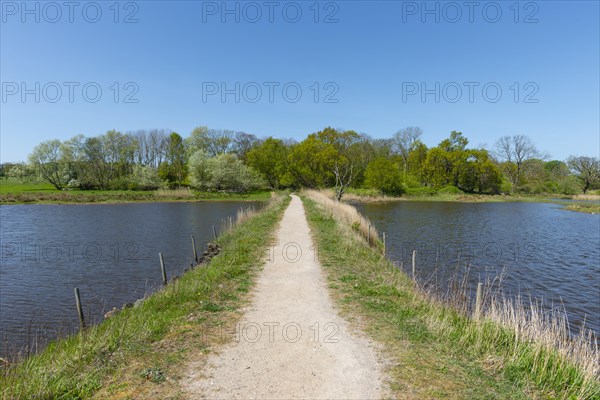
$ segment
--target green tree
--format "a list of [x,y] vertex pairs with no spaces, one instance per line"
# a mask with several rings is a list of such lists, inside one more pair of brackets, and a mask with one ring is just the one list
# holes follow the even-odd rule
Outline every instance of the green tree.
[[264,142],[250,150],[247,154],[248,165],[252,167],[262,175],[268,183],[270,187],[275,189],[279,187],[287,171],[287,161],[288,149],[285,145],[282,140],[269,137]]
[[570,156],[567,161],[570,168],[571,168],[583,185],[582,190],[584,194],[591,188],[600,184],[600,159],[592,157],[579,156],[579,157]]
[[389,159],[384,157],[378,157],[369,163],[365,172],[365,186],[371,188],[379,190],[385,194],[394,195],[399,195],[403,192],[401,172],[397,164],[393,162]]
[[170,134],[166,147],[165,161],[159,166],[158,172],[161,179],[168,181],[170,187],[179,187],[184,184],[187,172],[187,162],[186,151],[184,146],[182,137],[174,132]]
[[333,144],[322,141],[315,134],[311,134],[303,141],[293,146],[288,156],[289,166],[289,170],[294,180],[294,184],[301,187],[316,188],[327,186],[333,186],[335,178],[332,170],[339,155]]
[[426,185],[426,175],[424,167],[427,156],[428,150],[427,146],[423,143],[421,141],[417,140],[413,145],[408,157],[408,167],[411,176],[412,176],[419,181],[421,185]]
[[259,173],[247,166],[238,158],[236,154],[220,154],[209,159],[206,152],[200,150],[193,155],[190,160],[190,179],[192,186],[199,189],[220,191],[243,192],[263,187],[264,183]]
[[63,156],[62,145],[60,140],[49,140],[41,143],[35,147],[29,157],[30,163],[38,170],[42,177],[55,187],[56,189],[61,190],[66,187],[70,179],[68,168]]

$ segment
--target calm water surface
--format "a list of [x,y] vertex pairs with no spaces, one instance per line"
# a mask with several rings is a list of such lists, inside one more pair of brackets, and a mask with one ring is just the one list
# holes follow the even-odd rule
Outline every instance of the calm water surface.
[[417,277],[423,282],[428,282],[442,290],[449,277],[458,272],[459,276],[469,269],[469,283],[472,288],[480,280],[497,276],[506,270],[502,286],[505,293],[512,295],[519,293],[544,300],[547,306],[565,306],[573,332],[577,331],[583,321],[598,335],[600,331],[600,216],[561,210],[559,205],[538,203],[468,203],[446,202],[410,202],[359,204],[358,208],[367,216],[380,232],[386,232],[388,257],[397,262],[407,271],[411,270],[412,250],[417,249]]
[[74,330],[78,325],[73,288],[79,286],[86,320],[97,323],[108,310],[133,302],[162,285],[158,253],[162,251],[169,277],[180,274],[193,260],[191,235],[195,236],[199,252],[213,237],[213,224],[219,230],[224,219],[235,215],[238,209],[252,206],[260,208],[260,203],[238,202],[196,202],[192,203],[148,203],[85,205],[0,205],[0,239],[1,243],[0,268],[0,356],[12,353],[36,341],[42,346],[47,340]]

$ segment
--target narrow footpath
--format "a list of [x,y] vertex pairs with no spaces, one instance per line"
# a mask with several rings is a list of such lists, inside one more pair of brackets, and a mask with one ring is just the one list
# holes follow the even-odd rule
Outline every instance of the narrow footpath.
[[317,259],[303,205],[299,197],[293,195],[291,203],[285,212],[277,233],[277,244],[272,250],[257,280],[251,301],[235,330],[235,339],[212,354],[203,370],[188,370],[185,388],[190,399],[379,399],[386,394],[383,372],[383,363],[378,359],[373,343],[339,316],[329,295],[321,267]]

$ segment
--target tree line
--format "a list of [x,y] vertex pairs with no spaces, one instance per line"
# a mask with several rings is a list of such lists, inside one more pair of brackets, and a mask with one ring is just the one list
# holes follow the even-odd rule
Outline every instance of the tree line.
[[388,195],[450,193],[498,194],[503,193],[544,194],[576,194],[600,187],[600,160],[594,157],[572,156],[564,161],[548,159],[527,136],[518,135],[499,138],[491,150],[469,146],[469,141],[461,132],[453,131],[435,147],[427,147],[422,140],[423,130],[415,126],[401,129],[389,138],[378,139],[350,130],[327,128],[309,135],[301,142],[270,137],[262,140],[250,133],[212,129],[203,126],[195,128],[187,138],[168,130],[146,130],[124,133],[112,130],[95,137],[76,136],[66,141],[50,140],[38,144],[33,150],[27,163],[15,164],[7,163],[0,165],[0,176],[23,180],[40,178],[49,182],[57,189],[115,189],[148,190],[163,188],[191,187],[198,190],[245,192],[257,189],[334,187],[339,199],[348,188],[371,188]]

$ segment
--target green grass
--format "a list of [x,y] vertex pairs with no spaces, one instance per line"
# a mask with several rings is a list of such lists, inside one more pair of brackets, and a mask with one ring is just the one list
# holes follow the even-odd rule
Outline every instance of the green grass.
[[575,204],[570,204],[566,205],[563,209],[567,210],[580,212],[594,214],[599,214],[600,212],[600,204],[593,204],[577,203]]
[[255,274],[261,265],[268,244],[273,240],[275,227],[289,201],[289,196],[280,196],[266,207],[264,211],[246,220],[219,238],[223,251],[206,266],[199,266],[168,285],[165,289],[150,296],[137,307],[125,309],[100,324],[71,337],[54,342],[39,354],[3,368],[0,375],[0,396],[4,399],[84,399],[93,396],[100,398],[183,398],[176,383],[185,373],[183,368],[192,357],[198,363],[204,362],[205,356],[215,344],[223,340],[218,328],[239,318],[238,310],[244,303],[246,294],[252,286]]
[[586,379],[580,370],[553,351],[545,351],[516,338],[513,332],[494,323],[477,323],[449,307],[431,300],[416,288],[413,282],[383,257],[378,249],[369,247],[351,228],[334,219],[331,212],[326,212],[311,199],[304,197],[307,215],[316,242],[319,247],[319,256],[326,271],[331,292],[347,318],[356,321],[361,321],[366,332],[382,345],[384,355],[391,359],[389,369],[393,398],[502,399],[548,398],[553,399],[600,399],[600,384],[597,379]]
[[33,192],[58,192],[58,190],[54,188],[54,186],[48,183],[24,183],[11,180],[0,179],[0,193],[10,193]]
[[201,192],[185,188],[172,190],[139,191],[131,190],[56,190],[52,185],[44,183],[23,183],[7,180],[0,180],[0,204],[26,204],[45,203],[58,204],[81,203],[108,203],[131,202],[192,201],[267,201],[271,196],[270,191],[258,191],[247,193]]

